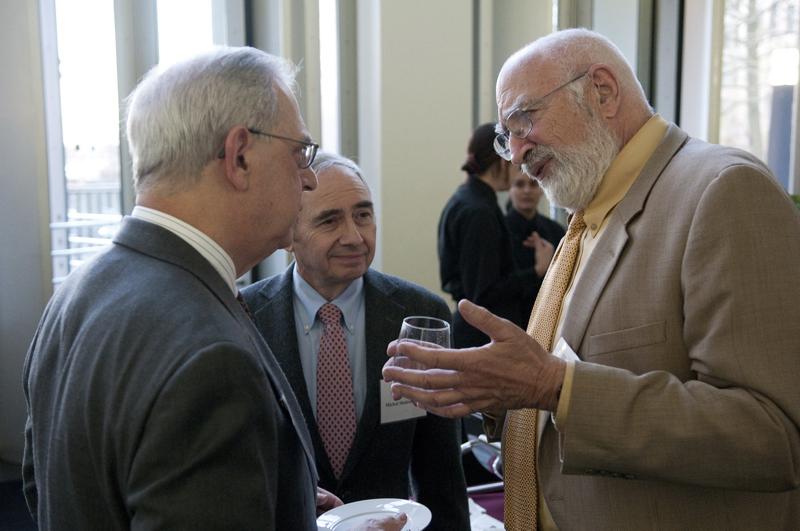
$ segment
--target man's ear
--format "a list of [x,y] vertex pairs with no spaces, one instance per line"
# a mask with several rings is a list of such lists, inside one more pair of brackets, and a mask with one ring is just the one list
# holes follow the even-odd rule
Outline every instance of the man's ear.
[[220,155],[224,169],[225,178],[230,185],[239,191],[246,191],[249,186],[249,180],[250,176],[249,165],[247,158],[252,141],[252,137],[245,126],[235,126],[229,130],[225,138],[223,149]]
[[595,95],[601,114],[604,118],[613,118],[618,113],[620,104],[620,93],[618,80],[611,68],[603,64],[596,64],[591,67],[588,73],[588,76],[592,85],[592,90]]

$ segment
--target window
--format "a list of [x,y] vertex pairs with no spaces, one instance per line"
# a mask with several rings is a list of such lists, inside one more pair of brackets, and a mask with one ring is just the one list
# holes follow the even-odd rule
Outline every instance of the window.
[[338,153],[340,149],[339,133],[340,123],[339,110],[340,106],[339,97],[339,64],[338,1],[325,1],[319,3],[320,71],[320,77],[321,143],[325,150]]
[[800,40],[800,15],[796,0],[726,0],[722,24],[723,28],[719,93],[719,143],[742,148],[765,161],[785,189],[791,190],[791,168],[793,99],[798,81],[798,44]]
[[[124,87],[123,95],[132,89],[120,80],[127,79],[131,83],[144,74],[153,61],[137,66],[145,71],[132,71],[133,64],[116,64],[119,56],[134,63],[131,47],[141,51],[139,44],[147,35],[133,35],[133,45],[129,36],[118,43],[115,6],[124,13],[135,13],[144,23],[136,25],[137,31],[147,34],[157,26],[158,44],[157,53],[161,64],[169,64],[218,43],[242,40],[243,4],[235,0],[157,0],[155,16],[146,17],[146,5],[135,0],[44,0],[42,4],[45,41],[52,42],[55,56],[46,61],[47,112],[50,174],[51,230],[51,253],[53,261],[53,283],[58,284],[72,271],[110,243],[126,210],[123,201],[121,155],[126,150],[120,143],[121,133],[119,83]],[[122,20],[122,24],[130,24],[131,20]],[[56,37],[54,41],[50,37],[54,30]],[[129,27],[119,31],[124,35]],[[118,50],[118,44],[128,49]]]
[[213,46],[212,6],[210,0],[203,1],[191,0],[158,0],[157,7],[158,31],[158,50],[159,64],[165,66],[174,63]]
[[113,3],[105,0],[83,0],[78,3],[71,0],[55,0],[58,55],[61,133],[63,153],[63,173],[59,181],[51,183],[53,281],[56,285],[69,273],[110,242],[121,218],[120,164],[115,34]]

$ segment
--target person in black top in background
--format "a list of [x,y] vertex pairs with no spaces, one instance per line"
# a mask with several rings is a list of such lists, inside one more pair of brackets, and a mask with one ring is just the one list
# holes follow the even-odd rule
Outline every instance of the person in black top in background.
[[[511,247],[511,238],[502,212],[497,203],[496,192],[509,189],[509,165],[497,155],[493,147],[495,135],[495,123],[487,123],[476,128],[469,143],[467,160],[461,168],[468,176],[465,182],[457,189],[444,208],[438,225],[438,246],[441,286],[457,302],[464,298],[482,306],[522,327],[526,327],[530,309],[527,305],[532,290],[538,290],[544,271],[537,274],[530,265],[523,270],[515,268]],[[453,318],[453,339],[456,348],[484,345],[489,338],[467,323],[455,312]]]
[[[511,236],[512,255],[517,269],[532,268],[543,275],[552,259],[554,249],[565,234],[565,229],[557,222],[537,212],[537,207],[544,192],[536,180],[530,178],[517,166],[509,165],[510,181],[509,200],[507,204],[506,222]],[[523,315],[529,315],[538,293],[538,287],[528,292],[529,298]]]

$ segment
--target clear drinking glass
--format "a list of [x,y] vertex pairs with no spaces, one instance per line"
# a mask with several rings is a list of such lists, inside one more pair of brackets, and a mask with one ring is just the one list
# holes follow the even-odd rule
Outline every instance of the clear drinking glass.
[[[437,318],[422,316],[412,316],[404,318],[398,338],[400,343],[407,341],[421,344],[427,347],[444,348],[450,348],[450,326],[448,322]],[[399,347],[400,352],[388,361],[386,365],[410,369],[424,370],[428,368],[402,355],[402,346]]]
[[399,340],[403,341],[407,340],[423,344],[427,346],[438,346],[442,348],[450,348],[450,326],[448,322],[437,318],[422,316],[410,316],[404,317],[399,336]]

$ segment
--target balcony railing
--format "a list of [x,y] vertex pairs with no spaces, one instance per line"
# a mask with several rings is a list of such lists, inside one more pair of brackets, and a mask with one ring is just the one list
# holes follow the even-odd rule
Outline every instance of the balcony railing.
[[53,259],[54,273],[53,283],[57,285],[72,271],[110,244],[121,220],[120,187],[118,182],[93,182],[89,183],[69,183],[67,190],[67,212],[66,221],[50,223],[53,245],[51,255]]

